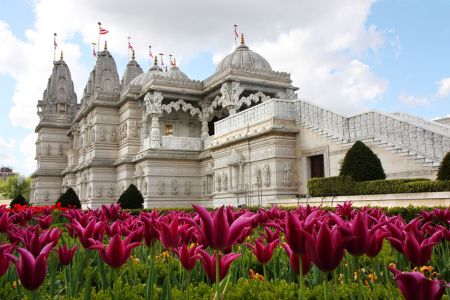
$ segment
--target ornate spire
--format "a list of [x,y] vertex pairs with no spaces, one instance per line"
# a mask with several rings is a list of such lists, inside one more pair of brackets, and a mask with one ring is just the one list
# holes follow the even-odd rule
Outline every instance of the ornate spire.
[[157,66],[158,64],[158,59],[156,54],[154,57],[154,65]]
[[60,60],[63,61],[63,51],[61,51],[60,56]]
[[107,48],[107,41],[105,41],[104,45],[104,49],[106,52]]
[[244,35],[245,34],[241,33],[240,43],[241,45],[245,45],[245,42]]
[[135,60],[135,51],[136,50],[132,49],[132,60]]

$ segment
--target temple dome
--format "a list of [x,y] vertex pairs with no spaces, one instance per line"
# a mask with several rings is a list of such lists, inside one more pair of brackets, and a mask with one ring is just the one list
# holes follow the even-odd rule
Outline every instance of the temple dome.
[[259,54],[249,49],[245,44],[242,36],[241,38],[241,44],[236,48],[234,52],[226,56],[218,65],[216,69],[216,73],[218,73],[229,68],[247,68],[257,70],[272,71],[271,66],[265,58]]
[[65,61],[64,61],[62,57],[59,61],[54,61],[53,66],[52,75],[49,77],[47,87],[43,95],[43,100],[50,102],[58,102],[70,104],[76,104],[76,95],[74,91],[74,87],[70,71]]
[[148,71],[137,76],[132,80],[130,82],[130,86],[134,86],[140,88],[144,87],[147,82],[151,81],[154,76],[158,74],[163,74],[163,70],[158,66],[156,58],[154,64]]
[[142,74],[143,74],[143,70],[135,59],[133,53],[133,58],[129,61],[127,65],[122,78],[121,83],[122,90],[124,90],[130,83],[130,82],[138,76]]
[[176,80],[190,80],[190,79],[185,73],[180,70],[178,66],[174,63],[171,67],[169,71],[165,73],[165,76],[168,78]]
[[113,95],[118,94],[120,90],[120,82],[116,64],[114,59],[108,50],[107,51],[106,42],[104,51],[99,51],[97,59],[93,74],[93,81],[94,93],[99,92],[102,94],[106,94]]

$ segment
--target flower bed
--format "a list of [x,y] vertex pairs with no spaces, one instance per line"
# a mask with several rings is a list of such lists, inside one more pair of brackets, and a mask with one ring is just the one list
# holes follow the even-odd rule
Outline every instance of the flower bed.
[[116,205],[104,206],[100,209],[85,211],[55,207],[30,207],[0,208],[0,299],[212,299],[364,299],[388,299],[399,298],[401,294],[408,299],[439,299],[445,292],[445,282],[450,280],[449,232],[450,212],[448,208],[421,212],[416,218],[406,221],[399,215],[389,215],[377,208],[352,209],[350,202],[331,210],[314,207],[302,207],[286,210],[275,207],[253,211],[223,207],[213,211],[194,205],[192,211],[175,210],[130,212],[122,210]]

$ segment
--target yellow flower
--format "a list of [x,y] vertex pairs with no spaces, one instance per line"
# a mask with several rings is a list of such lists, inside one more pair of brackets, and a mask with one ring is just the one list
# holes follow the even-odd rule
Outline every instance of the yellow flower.
[[420,267],[420,272],[423,273],[426,271],[430,272],[430,274],[433,270],[433,267],[431,266],[424,266]]
[[375,273],[371,273],[373,274],[369,274],[368,277],[371,282],[373,282],[377,280],[377,277]]
[[12,285],[15,290],[17,287],[17,281],[13,281]]
[[395,268],[396,270],[397,267],[395,263],[390,263],[389,266],[391,268]]

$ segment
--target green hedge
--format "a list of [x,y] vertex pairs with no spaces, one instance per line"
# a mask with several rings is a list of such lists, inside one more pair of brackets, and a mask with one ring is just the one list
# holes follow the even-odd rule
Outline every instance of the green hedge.
[[308,180],[308,186],[309,194],[314,197],[335,196],[384,194],[405,193],[431,192],[450,191],[450,181],[438,181],[440,180],[432,181],[424,178],[404,179],[377,180],[373,181],[359,182],[354,181],[350,176],[337,176],[336,177],[316,178],[312,178]]

